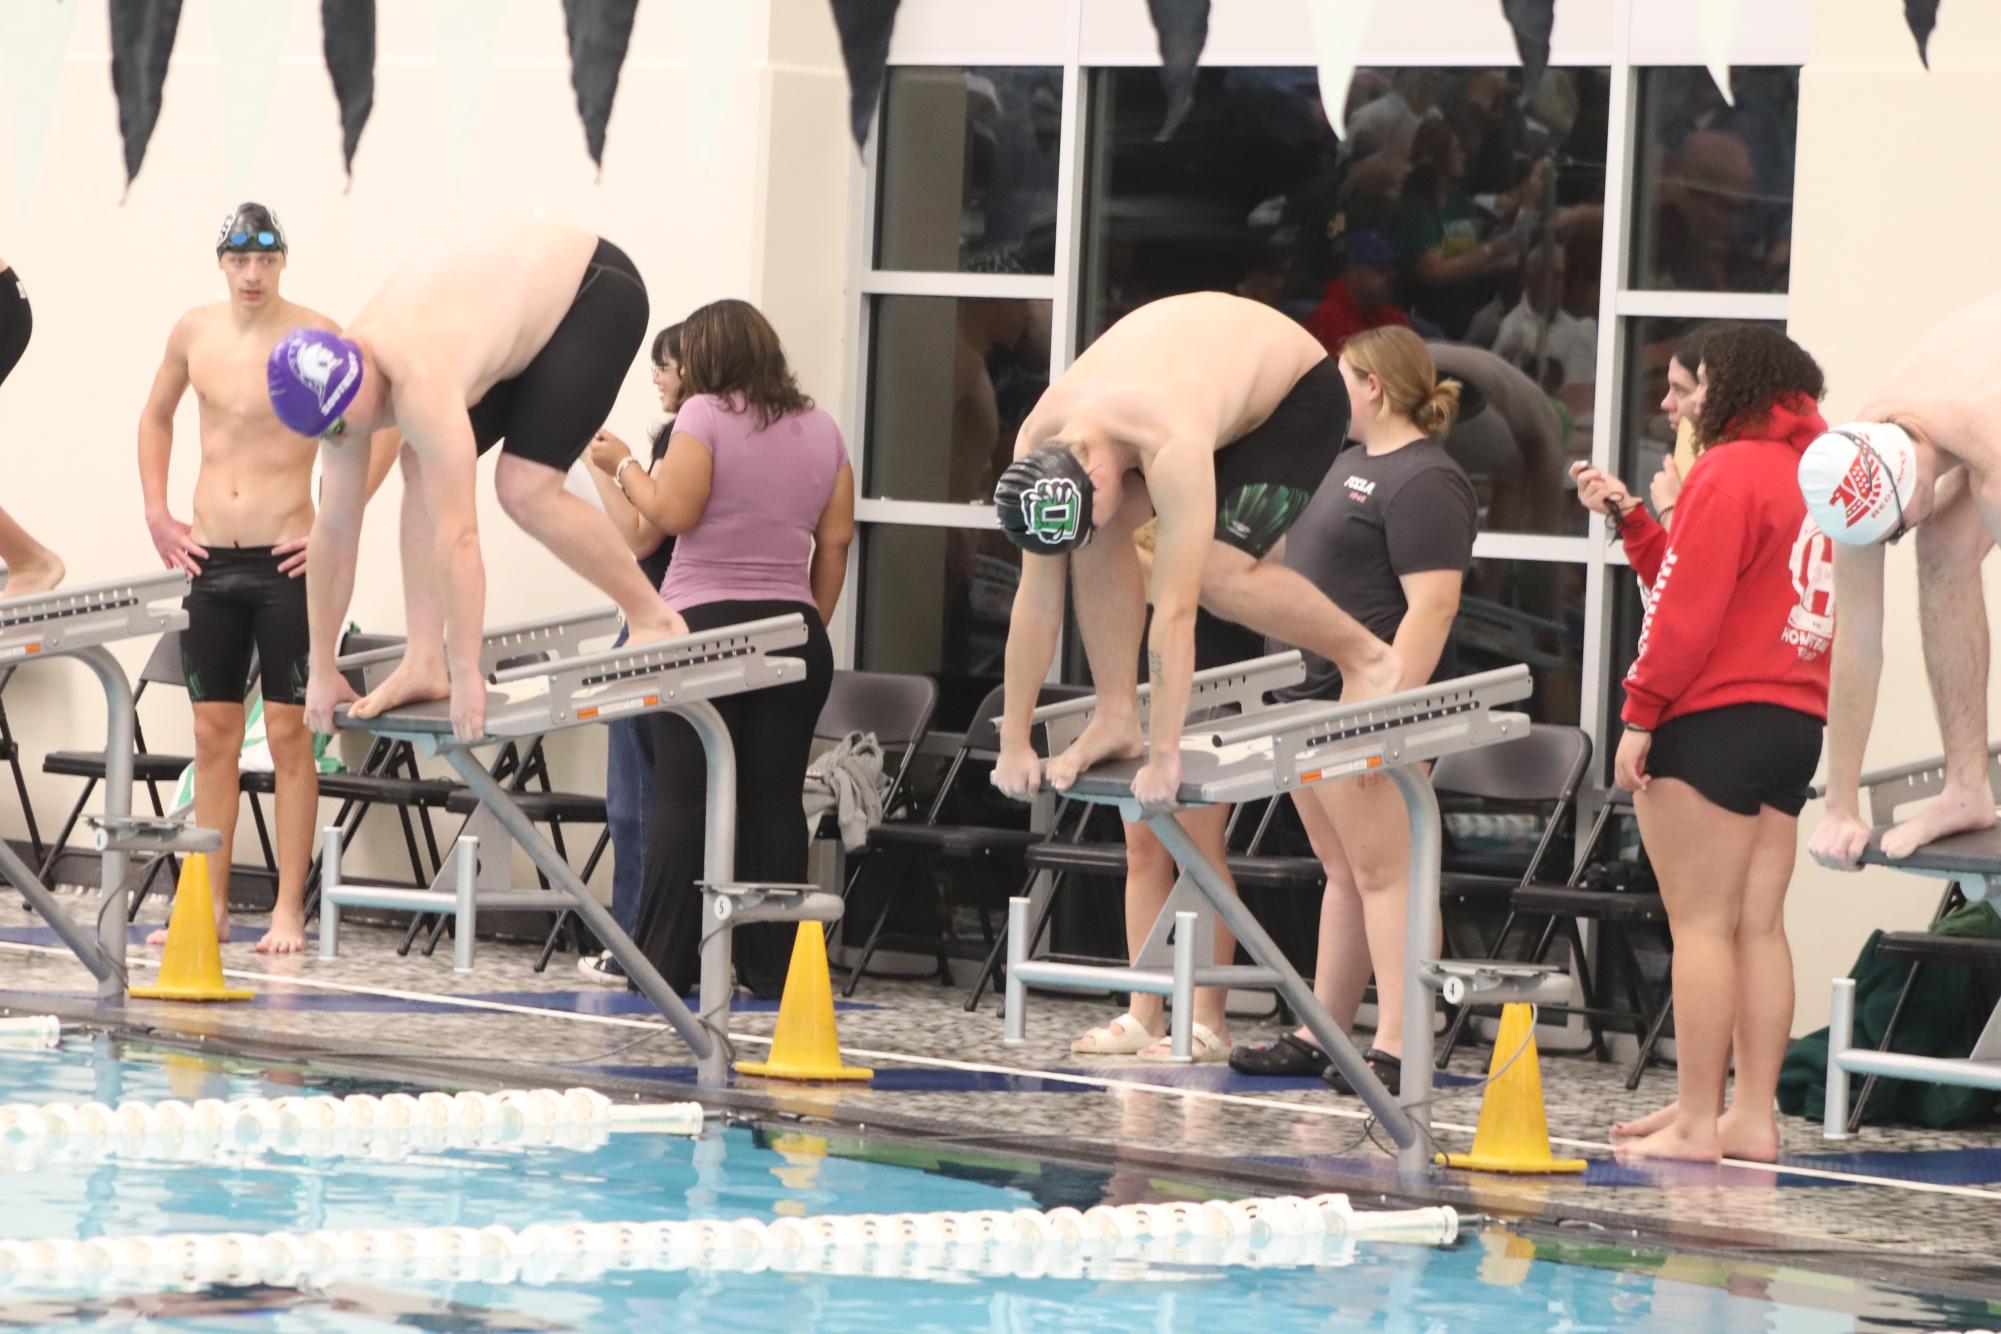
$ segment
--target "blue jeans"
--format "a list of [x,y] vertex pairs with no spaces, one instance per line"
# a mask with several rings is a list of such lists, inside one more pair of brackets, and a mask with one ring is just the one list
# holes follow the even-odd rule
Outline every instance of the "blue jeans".
[[644,716],[615,720],[609,724],[606,804],[613,859],[612,916],[629,937],[636,934],[644,885],[649,834],[655,800],[655,781],[652,736],[648,720]]

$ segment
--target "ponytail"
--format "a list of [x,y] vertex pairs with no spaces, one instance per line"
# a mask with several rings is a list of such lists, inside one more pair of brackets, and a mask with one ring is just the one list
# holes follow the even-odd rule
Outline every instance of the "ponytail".
[[1426,399],[1415,407],[1411,415],[1413,423],[1429,437],[1435,439],[1442,438],[1450,432],[1459,411],[1462,388],[1458,380],[1440,380]]

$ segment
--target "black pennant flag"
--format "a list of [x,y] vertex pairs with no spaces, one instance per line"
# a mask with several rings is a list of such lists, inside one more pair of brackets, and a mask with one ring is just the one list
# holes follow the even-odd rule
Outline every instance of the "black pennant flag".
[[830,0],[850,82],[851,94],[851,128],[858,150],[864,148],[884,84],[889,47],[899,0]]
[[638,0],[563,0],[572,64],[572,81],[590,155],[601,171],[606,130],[618,84],[621,68],[628,51]]
[[351,185],[354,158],[362,132],[372,112],[376,48],[376,0],[322,0],[323,46],[325,60],[339,106],[342,124],[344,165]]
[[1168,97],[1168,109],[1156,140],[1164,141],[1174,134],[1192,107],[1198,61],[1206,42],[1211,0],[1148,0],[1148,7],[1157,32],[1162,59],[1162,82]]
[[1939,0],[1904,0],[1904,9],[1907,22],[1916,41],[1921,61],[1928,70],[1928,41],[1936,23]]
[[1555,0],[1502,0],[1503,12],[1512,29],[1523,67],[1522,98],[1526,100],[1534,94],[1548,65],[1551,46]]
[[161,109],[161,97],[181,9],[181,0],[110,0],[111,69],[127,173],[127,192],[138,174]]

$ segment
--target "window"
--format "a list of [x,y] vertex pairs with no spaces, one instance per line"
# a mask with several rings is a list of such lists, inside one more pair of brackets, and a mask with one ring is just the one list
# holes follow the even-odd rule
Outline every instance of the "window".
[[963,728],[986,691],[1000,683],[1008,619],[1019,574],[1019,553],[996,531],[870,523],[861,534],[858,667],[868,670],[929,674],[940,680],[941,696],[936,725],[944,729]]
[[1635,161],[1631,286],[1636,289],[1764,293],[1787,291],[1799,79],[1796,68],[1732,69],[1734,107],[1726,105],[1705,68],[1658,68],[1640,72],[1640,130]]
[[989,297],[878,296],[873,305],[867,454],[862,494],[887,499],[987,504],[998,475],[1010,460],[1018,428],[1049,382],[1051,302]]
[[1584,637],[1585,566],[1572,562],[1477,559],[1463,586],[1461,605],[1439,674],[1443,678],[1527,663],[1534,681],[1534,695],[1518,707],[1537,722],[1578,724]]
[[[1720,327],[1739,321],[1698,319],[1636,318],[1623,322],[1626,341],[1625,370],[1626,380],[1616,461],[1616,473],[1635,494],[1645,498],[1650,481],[1674,447],[1675,436],[1668,424],[1664,403],[1668,390],[1668,366],[1683,338],[1698,329]],[[1781,333],[1784,325],[1773,324]]]
[[902,68],[890,70],[881,117],[877,266],[882,269],[1047,274],[1053,273],[1061,90],[1060,71],[1031,68]]

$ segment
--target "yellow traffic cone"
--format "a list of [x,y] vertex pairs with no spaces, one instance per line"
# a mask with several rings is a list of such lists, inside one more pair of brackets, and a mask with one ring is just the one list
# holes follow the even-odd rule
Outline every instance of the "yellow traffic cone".
[[163,956],[155,986],[128,987],[128,995],[139,998],[190,1001],[235,1001],[252,999],[253,991],[225,987],[216,936],[207,855],[195,854],[185,859],[173,906]]
[[1583,1172],[1585,1160],[1552,1158],[1546,1122],[1537,1050],[1533,1036],[1533,1010],[1528,1003],[1510,1002],[1504,1007],[1471,1154],[1438,1154],[1436,1161],[1450,1168],[1503,1173],[1543,1174]]
[[871,1079],[873,1069],[843,1066],[840,1056],[823,930],[817,921],[799,923],[774,1037],[766,1062],[735,1062],[739,1074],[806,1081]]

